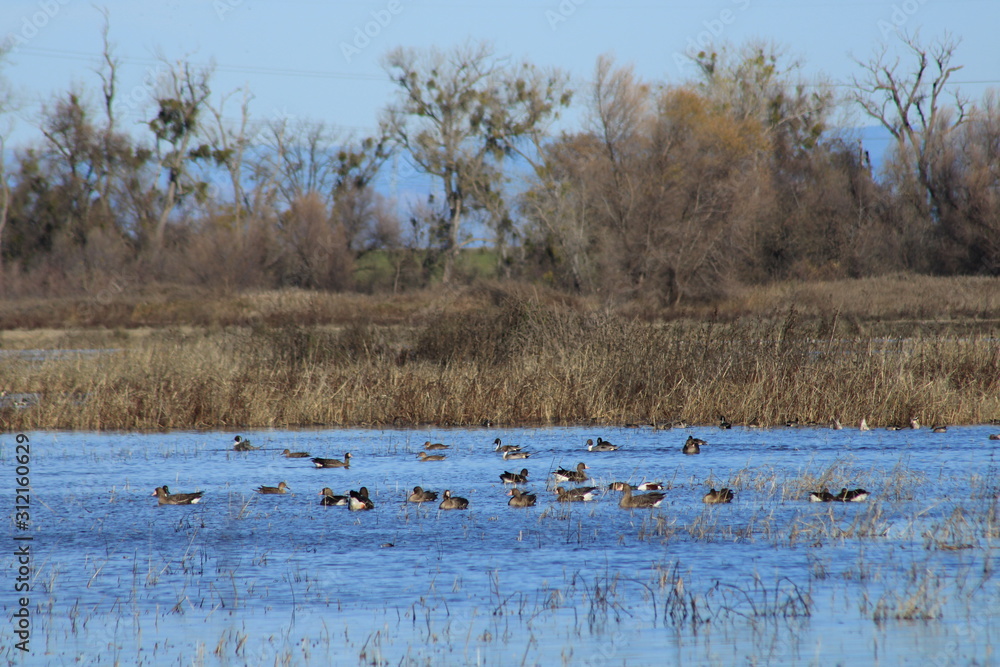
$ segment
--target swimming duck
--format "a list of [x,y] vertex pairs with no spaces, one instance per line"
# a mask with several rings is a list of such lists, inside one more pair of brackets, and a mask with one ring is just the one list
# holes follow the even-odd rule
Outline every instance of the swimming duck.
[[597,487],[580,487],[567,489],[560,486],[555,489],[558,502],[585,502],[593,500],[596,496]]
[[943,433],[947,432],[947,426],[942,424],[936,424],[932,426],[932,433]]
[[707,504],[713,504],[730,503],[734,497],[733,491],[727,488],[723,488],[717,492],[713,487],[709,492],[704,495],[702,501]]
[[324,506],[341,506],[348,505],[349,496],[335,495],[329,487],[325,487],[320,491],[319,495],[323,496],[321,500],[320,504]]
[[509,460],[526,459],[531,456],[531,452],[513,451],[503,451],[503,460]]
[[507,504],[512,507],[530,507],[535,505],[537,498],[535,494],[523,493],[520,489],[514,488],[509,491],[507,495],[511,496],[511,497]]
[[1000,440],[1000,434],[990,434],[988,439],[993,440]]
[[428,455],[426,452],[422,451],[418,453],[418,461],[442,461],[446,459],[445,455],[436,454],[434,455]]
[[285,481],[281,481],[277,487],[265,486],[261,486],[255,491],[262,494],[284,494],[288,492],[288,487]]
[[561,468],[552,473],[556,481],[581,482],[587,480],[589,476],[583,471],[589,467],[584,462],[579,462],[575,470],[569,470]]
[[158,504],[178,505],[197,504],[201,499],[204,492],[185,493],[171,494],[167,485],[161,487],[157,487],[151,495],[158,497]]
[[732,424],[728,421],[724,415],[719,415],[720,423],[720,429],[732,429]]
[[862,417],[862,418],[859,422],[859,423],[858,427],[860,431],[867,431],[871,430],[867,423],[866,418]]
[[244,439],[241,435],[237,435],[234,439],[234,451],[238,451],[242,452],[249,451],[258,450],[261,448],[252,445],[249,440]]
[[605,441],[600,437],[598,437],[596,445],[592,439],[588,439],[586,444],[588,451],[596,451],[601,452],[616,451],[619,447],[607,441]]
[[838,495],[834,497],[834,501],[847,502],[864,502],[869,496],[869,492],[868,492],[862,488],[848,490],[845,486]]
[[613,482],[608,486],[608,490],[615,491],[624,491],[626,486],[630,487],[633,490],[649,491],[654,490],[661,490],[664,488],[661,482],[643,482],[638,485],[632,485],[626,482]]
[[444,500],[439,504],[439,509],[444,510],[454,510],[459,509],[463,510],[468,508],[469,503],[467,499],[460,497],[452,496],[450,490],[445,490],[443,494]]
[[350,490],[349,495],[348,504],[349,510],[354,511],[370,510],[375,508],[374,502],[369,497],[369,493],[367,488],[363,486],[357,491]]
[[348,468],[350,464],[351,455],[348,451],[344,456],[344,460],[331,459],[325,458],[315,457],[311,459],[317,468]]
[[690,436],[689,436],[682,449],[684,454],[699,454],[701,445],[708,444],[704,440]]
[[513,473],[505,471],[505,472],[499,475],[502,482],[506,484],[522,484],[527,483],[528,472],[527,468],[523,468],[520,473]]
[[292,452],[287,448],[283,450],[282,455],[287,458],[307,458],[311,456],[308,452]]
[[429,441],[424,442],[424,450],[442,450],[450,448],[450,446],[442,443],[432,443]]
[[517,445],[503,445],[500,438],[496,438],[494,442],[495,446],[495,451],[502,452],[509,452],[520,451],[521,447]]
[[407,502],[416,503],[431,502],[436,500],[438,496],[437,492],[422,489],[420,486],[414,486],[412,493],[407,497]]
[[920,424],[916,417],[911,417],[909,421],[909,427],[912,429],[920,429]]
[[838,418],[833,418],[830,424],[830,428],[834,430],[842,430],[842,425]]
[[630,486],[626,486],[622,498],[620,499],[619,506],[626,509],[637,508],[649,508],[658,507],[665,498],[665,493],[653,492],[636,495],[633,495],[632,490]]

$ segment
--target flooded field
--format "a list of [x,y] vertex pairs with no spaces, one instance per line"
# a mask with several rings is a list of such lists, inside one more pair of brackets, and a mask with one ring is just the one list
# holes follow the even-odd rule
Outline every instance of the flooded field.
[[[261,450],[233,452],[234,432],[106,433],[30,432],[31,523],[25,532],[14,527],[16,445],[13,433],[1,436],[2,501],[11,516],[10,536],[31,536],[30,654],[15,649],[16,562],[7,557],[1,658],[8,664],[99,665],[461,665],[840,664],[993,664],[1000,625],[1000,581],[995,573],[1000,532],[995,426],[890,431],[822,428],[553,429],[292,430],[240,433]],[[598,495],[592,502],[557,503],[552,471],[583,464]],[[661,481],[666,498],[656,509],[621,509],[612,481]],[[341,495],[365,485],[375,508],[366,512],[319,504],[324,486]],[[529,469],[524,491],[538,495],[535,507],[513,508],[499,474]],[[872,494],[866,502],[809,502],[809,492],[863,487]],[[159,506],[152,490],[166,484],[173,493],[204,491],[197,505]],[[350,451],[350,468],[316,468],[308,458],[285,459],[284,449],[339,460]],[[532,453],[528,460],[504,460],[493,448],[495,437]],[[419,461],[425,441],[447,443],[444,461]],[[726,486],[736,492],[732,504],[703,504],[704,493]],[[466,511],[438,510],[445,489],[470,501]],[[418,505],[404,502],[415,485],[439,493],[438,501]],[[618,446],[618,451],[588,451],[585,442],[600,436]],[[707,440],[696,456],[681,453],[688,435]],[[255,489],[284,481],[289,494],[258,494]]]

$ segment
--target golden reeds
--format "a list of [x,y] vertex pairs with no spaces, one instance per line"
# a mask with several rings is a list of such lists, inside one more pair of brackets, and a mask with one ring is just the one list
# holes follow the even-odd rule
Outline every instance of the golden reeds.
[[715,423],[720,413],[736,424],[828,423],[835,418],[852,425],[864,417],[872,426],[919,420],[923,423],[981,423],[1000,416],[1000,349],[991,335],[939,335],[889,339],[833,333],[826,321],[804,318],[793,308],[776,317],[757,317],[728,322],[649,323],[516,292],[481,296],[475,309],[463,296],[412,317],[406,326],[353,322],[341,327],[297,323],[159,330],[143,335],[110,332],[80,339],[52,336],[51,347],[87,340],[92,347],[115,348],[111,353],[11,359],[0,368],[0,387],[10,393],[38,394],[37,405],[2,407],[0,418],[5,428],[126,429],[312,425],[479,424],[488,419],[496,424],[663,423],[680,418],[693,423]]

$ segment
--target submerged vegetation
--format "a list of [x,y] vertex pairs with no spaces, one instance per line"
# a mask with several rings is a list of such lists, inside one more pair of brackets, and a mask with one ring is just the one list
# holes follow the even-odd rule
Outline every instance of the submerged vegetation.
[[[919,321],[900,311],[892,323],[870,313],[817,310],[804,298],[754,313],[718,311],[701,319],[652,321],[527,287],[493,285],[448,292],[446,298],[407,301],[305,293],[258,295],[252,315],[245,306],[252,297],[239,297],[217,311],[223,317],[243,307],[242,321],[195,327],[168,326],[150,330],[69,330],[42,336],[8,331],[1,338],[10,358],[0,369],[0,385],[9,393],[34,396],[28,406],[7,403],[0,415],[6,428],[136,429],[311,425],[458,425],[628,424],[717,423],[720,415],[737,424],[857,424],[863,417],[871,426],[907,425],[912,417],[923,424],[983,423],[1000,418],[1000,351],[994,334],[996,307],[972,291],[967,304],[956,298],[951,308],[979,309],[980,316],[953,321]],[[16,354],[16,348],[95,348],[91,354]],[[765,296],[749,294],[741,303],[744,308]],[[168,313],[171,308],[146,306],[148,312]],[[106,304],[109,313],[123,304]]]

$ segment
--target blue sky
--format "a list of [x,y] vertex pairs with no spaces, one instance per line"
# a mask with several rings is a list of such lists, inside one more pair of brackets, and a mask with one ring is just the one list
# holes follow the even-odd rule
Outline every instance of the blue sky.
[[[933,39],[948,30],[962,40],[956,60],[966,67],[954,77],[972,99],[979,99],[986,88],[1000,86],[1000,0],[680,0],[676,1],[630,0],[465,0],[105,0],[117,55],[123,60],[121,91],[130,101],[128,122],[137,124],[151,116],[150,74],[156,70],[157,54],[216,65],[213,88],[217,95],[248,85],[254,96],[250,112],[258,120],[280,117],[321,120],[361,133],[370,130],[393,92],[378,62],[383,53],[396,45],[449,47],[470,39],[491,39],[499,53],[569,70],[579,90],[587,83],[599,54],[612,52],[620,63],[632,63],[644,78],[678,83],[693,73],[680,64],[687,49],[724,40],[738,44],[755,37],[773,40],[804,61],[807,73],[820,72],[842,82],[858,71],[850,56],[865,58],[898,27]],[[6,130],[14,144],[35,135],[39,104],[76,84],[96,94],[100,86],[93,69],[99,64],[102,16],[90,0],[4,0],[0,5],[0,34],[14,47],[1,71],[23,104],[13,131]],[[235,99],[227,115],[237,117]]]

